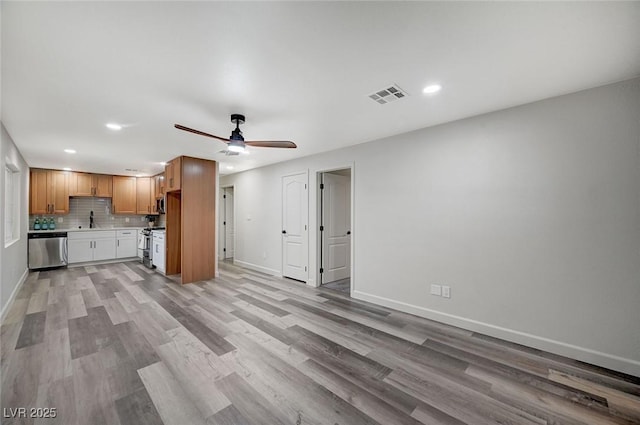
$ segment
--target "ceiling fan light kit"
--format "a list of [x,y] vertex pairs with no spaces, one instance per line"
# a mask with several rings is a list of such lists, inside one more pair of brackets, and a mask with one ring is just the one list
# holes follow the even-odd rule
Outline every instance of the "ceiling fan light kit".
[[229,139],[207,133],[177,124],[174,125],[175,128],[181,130],[193,133],[199,135],[216,139],[227,143],[228,147],[228,151],[239,153],[245,151],[246,146],[280,148],[296,148],[297,146],[294,142],[290,141],[245,141],[239,126],[245,122],[245,116],[241,114],[231,114],[231,122],[236,124],[236,128],[233,130]]

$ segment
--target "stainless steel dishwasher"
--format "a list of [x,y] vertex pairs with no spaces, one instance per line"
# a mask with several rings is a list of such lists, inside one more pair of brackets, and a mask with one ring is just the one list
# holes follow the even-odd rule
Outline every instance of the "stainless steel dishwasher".
[[28,233],[28,255],[29,269],[41,269],[59,267],[63,267],[67,265],[68,261],[67,238],[67,232],[57,232]]

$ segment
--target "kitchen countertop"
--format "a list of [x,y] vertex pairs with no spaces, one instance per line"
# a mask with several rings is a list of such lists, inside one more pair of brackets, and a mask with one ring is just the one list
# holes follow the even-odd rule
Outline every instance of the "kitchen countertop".
[[125,230],[139,230],[147,227],[137,227],[129,226],[127,227],[116,227],[88,228],[58,228],[51,230],[29,230],[28,233],[42,233],[63,232],[77,232],[98,231],[102,231]]

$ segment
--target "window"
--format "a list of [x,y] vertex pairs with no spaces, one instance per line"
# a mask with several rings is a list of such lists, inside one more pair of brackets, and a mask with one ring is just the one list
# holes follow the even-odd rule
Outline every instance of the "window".
[[19,212],[20,202],[19,198],[20,190],[20,174],[18,168],[7,159],[5,169],[5,180],[4,184],[5,196],[4,195],[5,220],[4,224],[5,236],[4,240],[6,246],[18,240],[20,236],[19,225],[20,210]]

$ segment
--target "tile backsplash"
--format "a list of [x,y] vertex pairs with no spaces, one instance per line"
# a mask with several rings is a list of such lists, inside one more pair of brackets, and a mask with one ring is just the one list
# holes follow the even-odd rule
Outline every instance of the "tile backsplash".
[[[31,215],[29,218],[29,229],[33,229],[34,222],[36,217],[53,217],[56,222],[56,229],[89,228],[89,220],[90,212],[94,211],[94,227],[98,229],[102,228],[123,227],[147,227],[148,223],[144,215],[131,215],[111,214],[111,198],[81,197],[70,197],[70,212],[66,215]],[[164,226],[165,220],[165,216],[160,214],[159,219],[154,226]],[[58,222],[61,217],[63,222]]]

